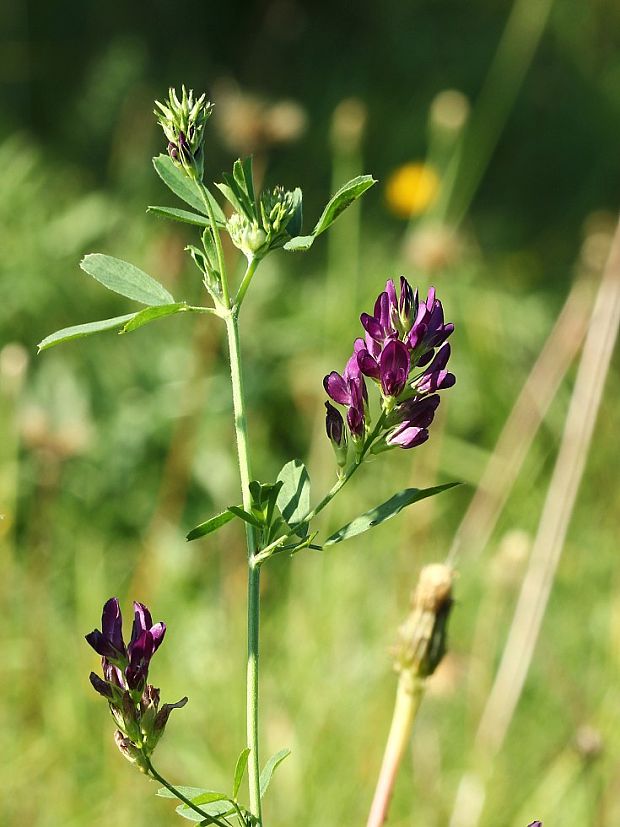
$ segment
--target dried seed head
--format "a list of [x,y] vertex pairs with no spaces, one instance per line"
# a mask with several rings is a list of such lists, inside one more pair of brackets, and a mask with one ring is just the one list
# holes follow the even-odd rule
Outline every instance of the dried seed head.
[[455,572],[448,566],[441,564],[431,564],[422,570],[412,598],[412,611],[399,630],[399,641],[394,649],[395,667],[399,672],[409,672],[413,678],[425,678],[433,673],[445,654],[446,648],[447,624],[452,604],[452,584]]

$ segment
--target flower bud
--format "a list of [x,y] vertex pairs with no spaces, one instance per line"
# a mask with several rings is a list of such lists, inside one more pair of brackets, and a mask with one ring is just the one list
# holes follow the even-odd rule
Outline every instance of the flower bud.
[[343,418],[339,411],[329,402],[325,402],[326,412],[326,429],[327,435],[330,440],[335,453],[337,463],[339,467],[345,467],[347,458],[347,440],[346,431]]
[[267,234],[254,222],[239,213],[235,212],[227,221],[227,230],[233,243],[246,257],[249,261],[266,251],[267,247]]
[[[270,247],[279,246],[299,231],[297,224],[301,225],[301,190],[288,191],[280,186],[276,186],[272,191],[267,190],[261,195],[260,204],[260,210],[263,228],[270,238]],[[294,228],[287,232],[287,228],[295,216]]]
[[123,639],[120,607],[115,597],[105,604],[102,617],[102,631],[95,630],[87,636],[87,640],[96,651],[114,652],[115,658],[114,662],[104,654],[102,658],[103,679],[91,672],[90,681],[94,689],[108,701],[112,716],[118,728],[115,734],[116,744],[127,760],[136,764],[141,771],[148,772],[147,760],[162,734],[172,709],[184,706],[187,702],[187,697],[174,704],[165,704],[159,709],[160,695],[159,690],[147,682],[149,667],[152,658],[164,639],[167,626],[162,622],[153,623],[151,613],[144,604],[134,601],[134,618],[130,642],[126,647]]
[[156,109],[155,113],[168,141],[168,154],[176,164],[184,169],[188,175],[202,179],[203,169],[203,151],[206,123],[212,111],[212,104],[206,100],[205,93],[195,100],[193,90],[187,91],[183,85],[180,101],[175,90],[170,87],[168,99],[165,104],[154,102],[160,111]]

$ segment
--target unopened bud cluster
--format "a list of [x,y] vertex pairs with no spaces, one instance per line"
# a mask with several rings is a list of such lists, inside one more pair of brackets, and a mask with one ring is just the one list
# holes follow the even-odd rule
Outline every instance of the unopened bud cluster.
[[90,681],[95,690],[108,701],[111,713],[118,728],[114,735],[117,746],[126,759],[135,764],[143,772],[148,773],[148,760],[162,735],[172,709],[182,707],[188,702],[186,697],[176,703],[160,705],[160,690],[147,683],[151,658],[163,641],[166,628],[164,623],[160,622],[154,624],[149,610],[142,603],[134,602],[134,620],[129,645],[125,645],[122,632],[122,616],[118,599],[112,598],[103,606],[102,621],[102,630],[94,630],[86,636],[86,640],[102,658],[103,679],[94,673],[90,673]]
[[297,189],[289,191],[277,185],[273,190],[267,190],[261,194],[257,210],[253,203],[250,208],[233,214],[227,223],[227,229],[234,244],[249,259],[262,257],[269,251],[282,246],[293,236],[297,234],[301,226],[301,190]]
[[155,113],[168,141],[168,152],[173,161],[184,169],[189,175],[202,179],[204,158],[203,148],[204,144],[206,123],[212,112],[212,104],[206,100],[205,93],[195,100],[193,90],[187,91],[183,85],[180,100],[175,90],[170,88],[167,103],[155,102],[158,109]]

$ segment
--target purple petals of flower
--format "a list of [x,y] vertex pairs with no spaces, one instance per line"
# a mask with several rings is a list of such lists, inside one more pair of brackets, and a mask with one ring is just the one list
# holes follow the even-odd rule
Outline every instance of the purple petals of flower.
[[127,684],[130,689],[136,689],[146,681],[151,658],[163,640],[166,628],[164,623],[153,624],[151,614],[145,605],[134,601],[134,619],[131,639],[128,649],[129,663],[125,671]]
[[[102,631],[94,630],[85,637],[87,641],[97,653],[102,656],[102,664],[105,681],[112,685],[133,690],[139,690],[146,682],[151,658],[163,640],[165,633],[165,624],[160,622],[153,624],[149,610],[142,603],[134,602],[134,619],[131,640],[128,647],[125,646],[122,634],[122,616],[118,599],[110,598],[104,606],[102,616]],[[107,696],[98,683],[93,682],[93,685],[98,692]]]
[[410,360],[408,348],[404,343],[398,340],[392,339],[387,344],[381,354],[379,361],[380,378],[382,390],[385,396],[398,397],[405,387],[410,372]]
[[437,408],[440,402],[439,396],[435,394],[424,398],[407,400],[396,408],[393,415],[399,423],[386,437],[386,444],[405,448],[412,448],[425,442],[429,438],[428,428],[432,422]]
[[94,630],[85,637],[87,641],[95,651],[103,657],[115,660],[122,660],[126,658],[127,654],[122,634],[122,617],[119,603],[116,598],[111,598],[104,604],[102,615],[102,631]]
[[358,353],[364,346],[363,340],[358,339],[355,344],[353,354],[347,363],[342,376],[335,371],[326,376],[323,381],[324,388],[333,401],[347,407],[347,423],[352,434],[356,437],[360,437],[364,435],[365,415],[365,402],[367,398],[367,389],[358,365]]
[[426,369],[420,378],[416,381],[415,385],[417,392],[421,394],[432,393],[436,391],[448,388],[454,385],[456,381],[455,375],[447,371],[446,368],[451,352],[450,344],[444,344],[437,352],[431,363]]
[[325,402],[326,412],[326,430],[328,438],[338,447],[342,445],[345,439],[344,421],[339,411],[329,402]]
[[[355,340],[353,352],[342,375],[334,371],[324,378],[324,387],[331,400],[346,407],[346,422],[351,433],[357,440],[365,436],[368,397],[364,377],[370,378],[379,384],[382,393],[384,414],[391,410],[382,446],[414,447],[428,439],[428,429],[440,399],[434,394],[455,384],[455,376],[447,370],[451,347],[445,342],[454,330],[454,324],[445,323],[442,304],[436,297],[435,289],[431,287],[425,300],[421,301],[405,278],[401,277],[398,291],[392,280],[388,280],[384,291],[377,296],[372,315],[363,312],[360,317],[365,336]],[[342,424],[337,411],[328,402],[326,428],[332,442],[342,434]],[[402,397],[410,397],[406,403],[397,404]],[[416,367],[422,370],[417,376],[411,376]]]
[[412,350],[416,353],[416,365],[422,366],[432,359],[433,349],[443,344],[454,330],[454,325],[450,323],[444,323],[444,316],[442,304],[436,297],[435,289],[431,287],[425,302],[419,302],[417,290],[413,297],[413,307],[415,311],[415,319],[407,337],[407,342]]
[[149,767],[146,759],[160,738],[172,709],[179,708],[185,705],[187,697],[174,704],[165,704],[159,709],[159,690],[147,683],[150,661],[164,639],[166,628],[163,622],[154,623],[148,608],[142,603],[134,602],[134,618],[130,643],[125,647],[122,634],[122,618],[118,599],[112,598],[104,605],[102,617],[102,631],[95,630],[86,636],[87,641],[102,657],[103,679],[94,673],[90,673],[90,681],[94,689],[108,701],[112,715],[118,727],[115,737],[120,750],[127,759],[135,763],[144,771]]

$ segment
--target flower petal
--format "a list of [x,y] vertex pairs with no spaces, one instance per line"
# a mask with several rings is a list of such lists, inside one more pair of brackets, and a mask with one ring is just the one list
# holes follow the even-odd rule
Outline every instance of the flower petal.
[[113,597],[108,600],[103,607],[102,616],[102,629],[103,635],[119,653],[125,653],[125,647],[122,634],[122,616],[119,602],[117,598]]
[[324,378],[323,383],[325,390],[332,400],[339,404],[346,405],[350,404],[351,397],[348,385],[340,374],[333,370],[329,375]]

